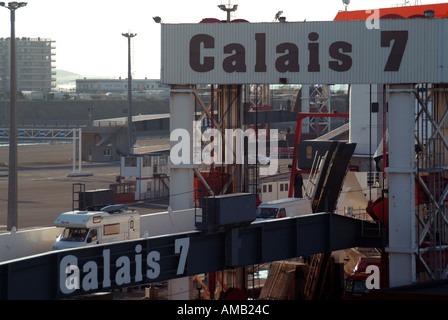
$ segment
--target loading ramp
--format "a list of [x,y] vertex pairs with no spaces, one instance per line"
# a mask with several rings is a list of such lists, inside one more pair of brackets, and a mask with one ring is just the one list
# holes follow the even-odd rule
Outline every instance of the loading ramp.
[[[350,161],[355,150],[357,144],[335,141],[323,141],[311,140],[298,143],[294,157],[300,157],[298,165],[302,168],[310,170],[310,176],[306,188],[306,196],[311,199],[313,212],[334,212],[337,207],[337,203],[349,167]],[[331,252],[323,252],[315,254],[310,257],[310,269],[307,275],[304,288],[304,298],[308,300],[318,299],[321,297],[327,278],[327,273],[331,267]],[[311,160],[308,153],[314,153],[314,158],[312,162],[307,160]],[[291,169],[291,181],[297,171]]]

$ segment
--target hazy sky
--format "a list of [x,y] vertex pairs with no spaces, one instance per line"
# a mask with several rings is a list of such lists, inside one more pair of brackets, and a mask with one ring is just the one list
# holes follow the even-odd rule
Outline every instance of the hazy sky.
[[[197,23],[204,18],[216,18],[224,20],[227,14],[217,7],[221,4],[227,4],[229,0],[125,0],[28,0],[28,6],[16,10],[16,36],[49,38],[56,41],[56,68],[74,72],[88,77],[103,76],[114,78],[127,77],[127,40],[121,34],[129,31],[138,34],[133,40],[134,53],[133,58],[133,78],[149,78],[158,79],[160,75],[160,26],[154,22],[153,17],[160,16],[164,23]],[[339,10],[345,10],[341,0],[314,0],[310,1],[296,0],[231,0],[230,4],[238,4],[238,11],[232,16],[254,22],[272,22],[277,11],[282,11],[288,21],[332,20]],[[401,0],[351,0],[348,10],[361,10],[395,6],[405,2]],[[10,11],[0,7],[0,37],[10,37]],[[421,0],[420,4],[442,3],[447,1],[439,1]],[[410,0],[410,4],[416,4],[415,0]]]

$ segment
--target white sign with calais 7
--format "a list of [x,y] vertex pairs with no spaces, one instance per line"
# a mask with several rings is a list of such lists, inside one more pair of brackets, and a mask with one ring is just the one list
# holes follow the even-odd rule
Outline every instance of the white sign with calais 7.
[[448,35],[448,19],[401,19],[381,21],[381,28],[367,28],[364,21],[304,22],[274,23],[211,23],[162,25],[162,82],[169,84],[196,84],[295,83],[299,84],[330,83],[397,83],[448,82],[447,62],[448,42],[444,35]]
[[[101,259],[85,261],[80,266],[78,257],[74,255],[67,255],[62,258],[59,264],[59,289],[61,293],[67,295],[72,293],[76,290],[81,290],[85,292],[94,291],[98,289],[107,289],[111,288],[112,283],[116,286],[124,286],[143,281],[145,277],[149,280],[155,280],[159,277],[162,270],[160,262],[163,258],[158,250],[150,250],[144,258],[142,253],[143,249],[141,244],[136,244],[133,253],[126,255],[121,255],[112,261],[111,256],[111,249],[103,249]],[[174,240],[174,255],[178,256],[178,261],[176,269],[172,276],[179,276],[184,274],[190,243],[190,237],[180,238]],[[97,272],[102,269],[102,276]]]

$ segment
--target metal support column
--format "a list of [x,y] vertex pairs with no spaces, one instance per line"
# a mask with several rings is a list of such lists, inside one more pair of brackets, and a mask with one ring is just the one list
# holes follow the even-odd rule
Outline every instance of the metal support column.
[[[188,162],[177,164],[170,163],[170,195],[169,206],[171,210],[180,210],[194,208],[193,198],[194,200],[194,172],[192,155],[193,141],[193,137],[181,136],[178,140],[170,141],[170,149],[173,150],[173,146],[177,145],[182,139],[189,139],[189,141],[182,141],[184,145],[189,145],[189,150],[183,149],[182,152],[188,152]],[[170,133],[177,129],[183,129],[191,135],[193,134],[194,108],[194,100],[193,87],[189,86],[171,86],[170,107]],[[171,300],[189,300],[190,284],[189,277],[172,280],[169,283],[169,295]]]
[[16,52],[15,21],[15,10],[16,10],[27,5],[27,2],[9,2],[7,6],[4,2],[0,2],[0,5],[10,10],[11,33],[10,42],[10,85],[9,92],[10,98],[9,109],[10,128],[9,151],[9,156],[8,195],[7,228],[8,232],[14,228],[18,228],[18,167],[17,122],[18,116],[17,103]]
[[387,170],[389,185],[389,246],[387,250],[389,254],[390,286],[408,285],[416,282],[416,261],[414,255],[416,251],[415,218],[415,183],[416,167],[414,161],[414,88],[409,85],[391,85],[389,92],[390,96],[389,101],[389,166]]
[[[310,85],[304,84],[303,83],[301,90],[302,90],[301,97],[301,108],[300,112],[305,113],[309,113],[310,111],[310,97],[309,93],[310,89]],[[307,118],[303,120],[302,127],[302,133],[309,133],[310,131],[310,122],[309,118]]]
[[179,140],[171,141],[171,149],[183,139],[189,139],[189,141],[182,141],[184,145],[188,145],[190,150],[183,149],[182,151],[188,152],[188,159],[185,163],[175,164],[171,161],[170,168],[170,208],[173,210],[189,209],[194,207],[193,202],[194,177],[192,153],[193,139],[194,101],[193,89],[189,86],[172,86],[171,91],[170,112],[172,116],[170,118],[170,130],[174,140],[173,130],[179,129],[183,129],[191,135],[190,137],[179,137]]

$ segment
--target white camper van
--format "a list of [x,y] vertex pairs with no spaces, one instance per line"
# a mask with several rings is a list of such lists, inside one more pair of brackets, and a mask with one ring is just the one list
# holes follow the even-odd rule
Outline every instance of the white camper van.
[[279,218],[301,216],[301,215],[312,214],[311,200],[304,198],[285,198],[287,199],[282,199],[265,202],[262,203],[258,206],[256,216],[256,221],[268,219],[274,219]]
[[73,211],[62,213],[55,221],[55,226],[65,228],[56,240],[53,249],[64,249],[125,240],[140,238],[140,216],[138,212],[128,210],[124,207],[120,205],[112,205],[101,209],[100,211]]

